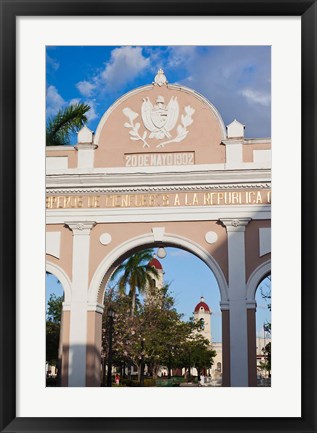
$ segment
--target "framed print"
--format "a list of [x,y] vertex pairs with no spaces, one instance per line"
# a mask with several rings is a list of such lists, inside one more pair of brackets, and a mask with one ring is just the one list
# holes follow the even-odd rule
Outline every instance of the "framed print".
[[316,15],[316,2],[222,2],[186,3],[132,2],[16,2],[1,0],[1,199],[1,431],[194,431],[315,432],[315,273]]

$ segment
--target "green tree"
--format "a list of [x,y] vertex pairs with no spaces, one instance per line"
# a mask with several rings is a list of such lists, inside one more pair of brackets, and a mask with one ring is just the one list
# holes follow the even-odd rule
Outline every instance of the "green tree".
[[182,346],[190,334],[191,328],[188,323],[182,321],[182,315],[178,313],[174,307],[174,299],[168,292],[169,286],[167,283],[160,291],[159,302],[145,303],[142,311],[143,328],[141,331],[142,338],[144,339],[144,350],[145,360],[153,376],[156,377],[160,366],[164,365],[168,367],[169,371],[175,366],[175,361]]
[[47,311],[46,315],[48,321],[58,324],[60,324],[61,320],[62,308],[63,296],[61,296],[57,297],[55,294],[51,294],[49,300],[48,299]]
[[60,332],[61,316],[62,310],[62,306],[63,296],[58,297],[54,294],[51,294],[48,303],[46,318],[46,361],[51,365],[57,365],[58,359],[58,355]]
[[202,374],[203,369],[208,369],[213,363],[213,359],[216,355],[216,351],[212,349],[208,340],[204,338],[199,334],[196,334],[188,343],[187,349],[190,353],[191,365],[197,369],[198,376],[198,380],[200,380],[201,372]]
[[47,122],[46,129],[46,146],[59,145],[66,145],[70,143],[70,133],[76,133],[86,124],[87,120],[86,113],[90,110],[90,106],[81,102],[76,104],[67,106],[66,108],[59,110],[55,116],[50,118]]
[[261,370],[267,371],[270,378],[271,376],[271,342],[269,342],[262,350],[263,353],[265,357],[265,360],[261,362],[260,361],[260,366]]
[[132,255],[120,265],[118,267],[113,274],[110,281],[114,281],[118,280],[117,284],[119,293],[125,294],[128,287],[129,291],[129,295],[131,296],[131,316],[133,316],[135,312],[136,297],[137,291],[140,293],[145,293],[146,288],[151,286],[153,279],[157,277],[158,273],[155,267],[147,266],[153,257],[153,249],[146,249]]

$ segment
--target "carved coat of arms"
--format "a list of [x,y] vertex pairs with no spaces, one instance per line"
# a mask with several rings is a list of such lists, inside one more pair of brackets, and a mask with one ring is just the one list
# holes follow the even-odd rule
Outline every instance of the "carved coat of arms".
[[141,126],[139,122],[134,123],[139,114],[127,107],[123,109],[123,112],[130,122],[124,122],[124,126],[129,129],[130,139],[134,141],[143,141],[143,147],[150,147],[146,140],[147,138],[161,140],[165,140],[156,145],[156,147],[163,147],[167,144],[175,142],[180,142],[185,139],[189,131],[188,131],[187,127],[193,123],[192,115],[194,114],[195,110],[189,106],[185,106],[184,110],[184,114],[181,115],[181,120],[176,129],[176,134],[173,139],[172,131],[175,127],[178,121],[179,115],[179,105],[176,96],[172,96],[167,105],[163,96],[158,96],[153,105],[149,97],[144,98],[141,108],[141,115],[143,124],[146,129],[142,134],[140,131]]

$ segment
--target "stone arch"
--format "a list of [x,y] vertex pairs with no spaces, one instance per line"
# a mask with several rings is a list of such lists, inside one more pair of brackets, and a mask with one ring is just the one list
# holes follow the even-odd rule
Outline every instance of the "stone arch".
[[226,279],[220,267],[213,257],[203,248],[198,244],[189,239],[178,235],[165,233],[163,241],[159,243],[155,241],[153,233],[149,233],[130,239],[120,245],[107,255],[99,265],[91,281],[88,293],[88,303],[91,305],[101,304],[103,293],[101,293],[103,288],[102,283],[105,275],[109,268],[119,259],[130,251],[143,246],[146,247],[158,244],[159,245],[172,246],[182,248],[195,255],[201,259],[210,269],[214,274],[218,284],[220,293],[221,303],[227,303],[228,299],[228,288]]
[[64,290],[64,303],[63,301],[64,306],[69,305],[70,305],[71,301],[71,282],[68,276],[64,270],[60,267],[52,262],[46,261],[46,271],[51,273],[52,274],[57,278],[58,278],[62,285]]
[[271,261],[269,260],[263,263],[254,270],[250,276],[247,283],[247,301],[251,302],[255,302],[255,298],[256,292],[258,285],[264,277],[265,278],[271,271]]

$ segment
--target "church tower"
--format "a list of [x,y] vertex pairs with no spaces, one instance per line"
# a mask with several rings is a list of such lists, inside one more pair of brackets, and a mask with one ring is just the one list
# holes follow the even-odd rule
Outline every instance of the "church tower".
[[210,343],[212,342],[211,329],[211,311],[209,307],[205,302],[204,298],[202,296],[200,300],[200,301],[196,306],[194,310],[194,320],[197,321],[203,320],[203,330],[199,331],[204,338],[208,339]]
[[163,268],[159,260],[155,257],[153,257],[153,259],[148,263],[148,267],[154,267],[158,273],[157,277],[153,276],[151,286],[147,288],[146,293],[146,302],[149,303],[159,303],[161,299],[161,289],[163,288],[164,284],[164,275]]

